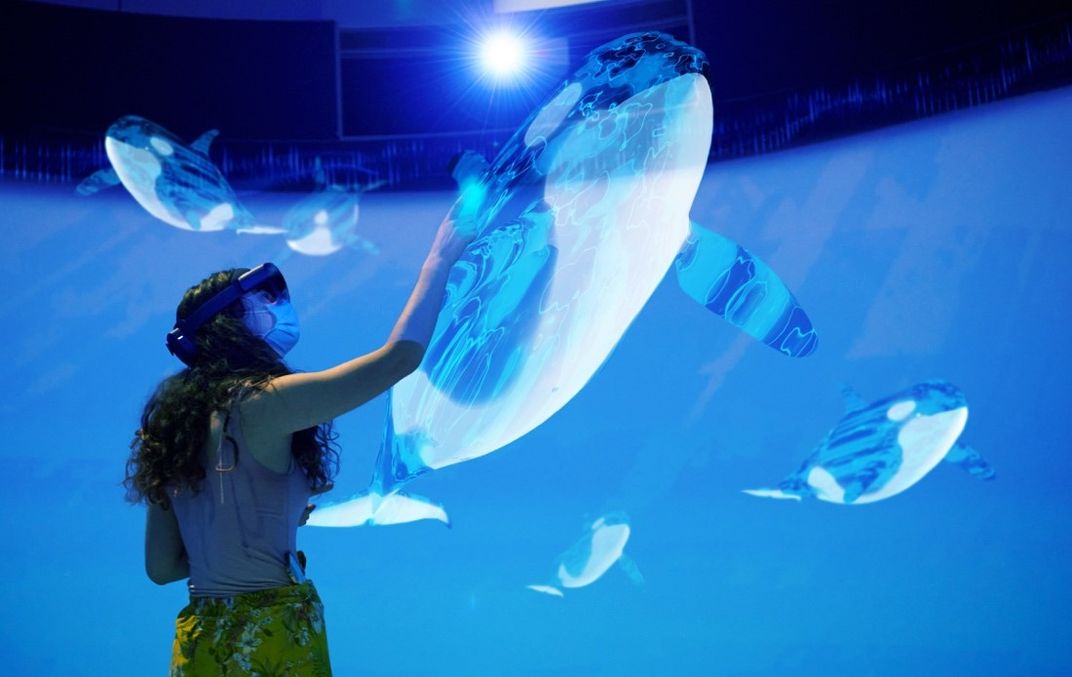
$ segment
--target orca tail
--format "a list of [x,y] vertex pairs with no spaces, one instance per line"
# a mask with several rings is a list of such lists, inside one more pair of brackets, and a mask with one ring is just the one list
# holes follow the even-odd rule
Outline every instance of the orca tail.
[[533,585],[527,585],[526,588],[533,591],[561,598],[564,597],[563,592],[555,586],[539,584],[535,584]]
[[742,492],[753,496],[777,499],[792,500],[800,501],[803,498],[799,495],[787,492],[779,488],[762,488],[758,489],[748,489],[742,490]]
[[261,224],[252,224],[250,225],[242,226],[235,229],[235,233],[242,234],[269,235],[282,234],[287,233],[287,229],[277,226]]
[[449,516],[441,505],[426,498],[400,492],[386,495],[367,490],[356,494],[346,501],[319,506],[310,515],[307,524],[312,526],[331,527],[383,526],[407,523],[424,520],[435,520],[451,526]]

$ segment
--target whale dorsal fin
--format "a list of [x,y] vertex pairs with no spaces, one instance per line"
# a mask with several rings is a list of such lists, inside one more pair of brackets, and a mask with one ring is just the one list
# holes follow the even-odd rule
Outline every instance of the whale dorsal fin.
[[119,179],[115,171],[111,166],[97,171],[80,182],[76,188],[76,192],[81,195],[91,195],[102,190],[119,184]]
[[983,480],[991,480],[995,478],[996,474],[994,470],[984,458],[972,447],[958,441],[947,453],[944,460],[963,469],[973,477]]
[[207,156],[209,153],[209,149],[212,143],[219,133],[219,130],[215,129],[210,129],[197,138],[190,146],[192,149]]
[[842,384],[840,391],[843,405],[845,413],[849,413],[855,411],[863,409],[867,406],[867,402],[861,397],[857,391],[847,384]]

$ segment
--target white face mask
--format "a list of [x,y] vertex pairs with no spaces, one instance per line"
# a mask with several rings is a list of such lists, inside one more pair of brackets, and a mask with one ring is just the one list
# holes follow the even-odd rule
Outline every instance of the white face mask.
[[241,302],[244,309],[243,322],[254,335],[262,339],[282,358],[296,345],[300,336],[300,332],[297,315],[286,292],[275,299],[268,291],[256,290],[241,296]]

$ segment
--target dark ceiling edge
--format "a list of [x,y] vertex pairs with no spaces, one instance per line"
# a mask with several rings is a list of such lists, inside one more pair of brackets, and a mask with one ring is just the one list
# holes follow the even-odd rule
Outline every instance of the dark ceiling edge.
[[[710,161],[716,162],[778,151],[1072,84],[1072,16],[1070,12],[1057,21],[1042,22],[1001,38],[946,52],[924,62],[909,64],[892,73],[821,88],[782,91],[743,99],[717,102]],[[452,156],[467,148],[494,157],[513,129],[495,129],[424,135],[420,134],[332,141],[257,140],[231,141],[221,138],[212,152],[223,173],[238,187],[281,190],[306,190],[319,157],[331,181],[342,184],[357,184],[384,179],[389,190],[442,189],[452,187],[444,169]],[[101,135],[61,130],[42,130],[22,136],[0,136],[0,179],[73,184],[107,163]]]

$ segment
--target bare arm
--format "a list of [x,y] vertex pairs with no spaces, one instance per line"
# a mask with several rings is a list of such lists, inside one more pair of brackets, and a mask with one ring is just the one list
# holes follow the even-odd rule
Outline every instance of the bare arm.
[[189,574],[189,563],[174,511],[170,509],[166,510],[157,504],[150,504],[147,513],[145,544],[145,565],[147,574],[152,581],[160,585],[187,578]]
[[259,441],[277,438],[330,420],[363,404],[381,394],[418,367],[431,336],[442,301],[449,270],[471,238],[471,234],[460,233],[449,216],[441,225],[412,292],[385,344],[378,349],[322,371],[286,375],[273,380],[269,386],[243,402],[242,411],[247,439],[253,433]]

